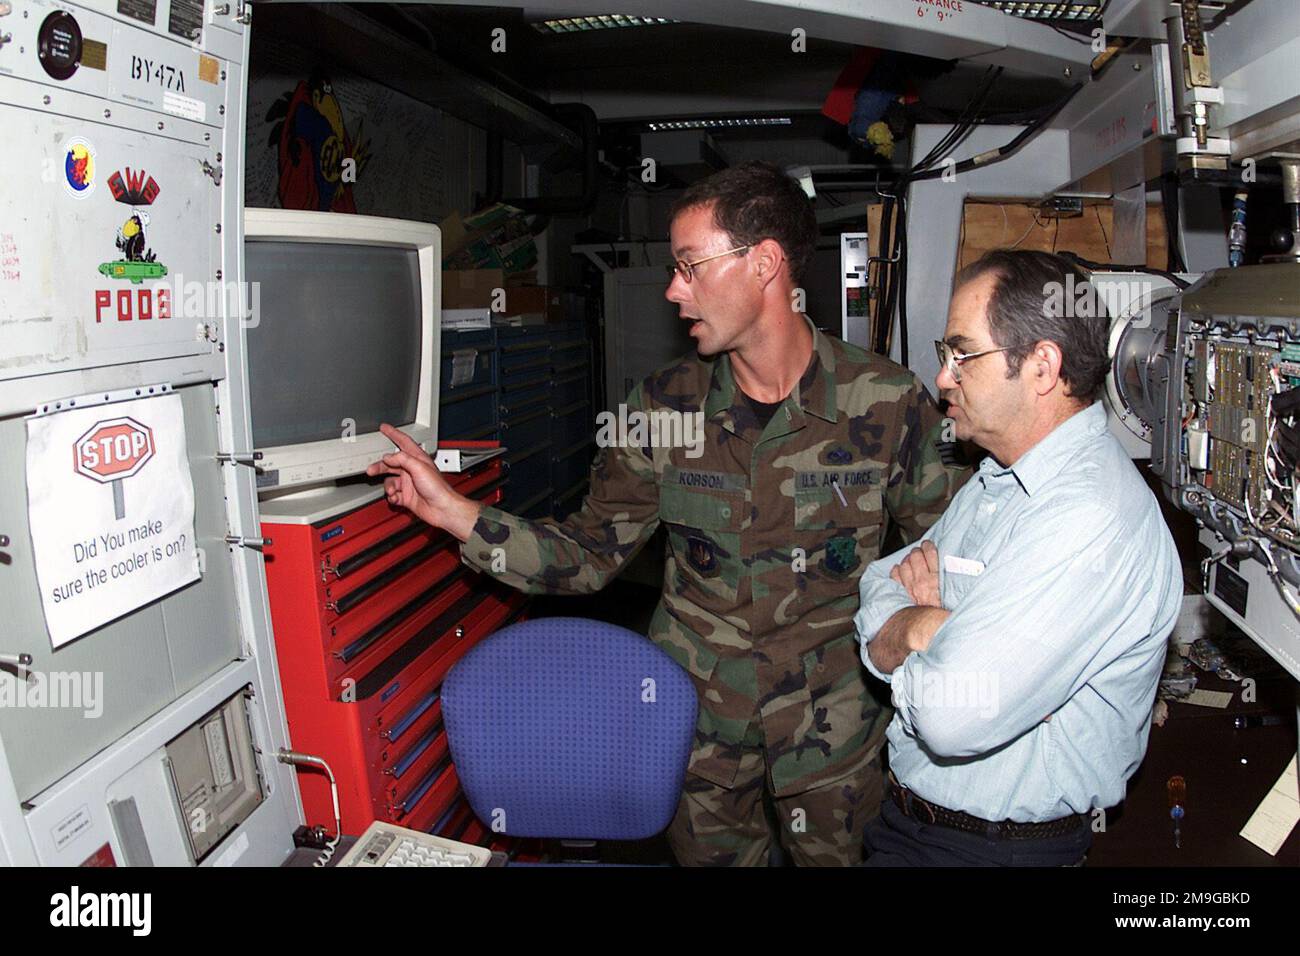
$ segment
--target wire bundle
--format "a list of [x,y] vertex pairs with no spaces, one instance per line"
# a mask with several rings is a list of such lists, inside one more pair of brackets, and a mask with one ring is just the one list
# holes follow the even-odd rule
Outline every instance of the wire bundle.
[[907,253],[906,204],[911,183],[961,173],[1002,160],[1013,153],[1034,136],[1062,109],[1083,85],[1075,84],[1055,101],[1031,116],[1025,128],[1005,145],[956,162],[950,159],[953,152],[965,142],[981,119],[980,112],[1003,68],[990,66],[985,72],[965,108],[948,131],[921,160],[897,178],[889,191],[876,190],[883,199],[876,271],[873,284],[876,309],[870,337],[873,350],[881,354],[889,353],[895,309],[898,315],[900,362],[905,365],[909,362],[906,296]]

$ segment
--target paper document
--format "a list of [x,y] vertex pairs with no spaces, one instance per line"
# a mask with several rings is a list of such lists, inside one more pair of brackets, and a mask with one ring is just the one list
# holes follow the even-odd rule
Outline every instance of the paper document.
[[87,397],[84,407],[28,418],[26,467],[29,520],[38,585],[52,647],[56,648],[199,578],[194,526],[194,493],[188,460],[181,396],[173,393],[121,402],[93,404],[94,396]]
[[1287,767],[1243,828],[1240,835],[1275,857],[1300,818],[1300,797],[1298,793],[1297,758],[1293,755]]

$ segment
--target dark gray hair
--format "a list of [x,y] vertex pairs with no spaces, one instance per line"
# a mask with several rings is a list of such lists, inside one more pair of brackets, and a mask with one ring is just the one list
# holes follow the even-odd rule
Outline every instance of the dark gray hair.
[[[1087,275],[1072,262],[1060,256],[1042,251],[1002,249],[990,251],[957,273],[955,288],[991,272],[997,277],[988,305],[989,332],[996,346],[1007,349],[1008,377],[1015,377],[1037,343],[1047,339],[1058,345],[1062,352],[1061,379],[1067,384],[1066,394],[1088,405],[1100,396],[1110,365],[1108,354],[1109,322],[1101,297],[1092,286]],[[1078,301],[1086,302],[1086,308],[1075,309]]]
[[786,257],[792,282],[799,285],[814,255],[819,230],[812,204],[799,184],[775,164],[761,161],[749,161],[720,171],[691,185],[672,206],[670,220],[686,209],[713,203],[713,220],[716,227],[725,232],[734,246],[753,245],[769,237],[781,246]]

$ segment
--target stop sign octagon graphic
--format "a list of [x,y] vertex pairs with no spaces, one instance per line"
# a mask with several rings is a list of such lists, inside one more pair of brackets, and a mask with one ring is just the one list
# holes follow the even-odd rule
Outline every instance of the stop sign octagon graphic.
[[155,448],[152,430],[129,417],[122,417],[97,423],[74,443],[74,470],[83,476],[102,483],[114,482],[135,475],[154,456]]

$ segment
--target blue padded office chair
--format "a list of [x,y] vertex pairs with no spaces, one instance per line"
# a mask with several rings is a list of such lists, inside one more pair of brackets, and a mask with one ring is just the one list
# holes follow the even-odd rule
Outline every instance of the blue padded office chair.
[[651,837],[667,827],[678,803],[696,721],[697,695],[689,675],[643,636],[617,626],[587,619],[561,617],[531,620],[506,627],[471,649],[446,677],[442,691],[442,712],[451,753],[465,794],[479,819],[513,836],[579,840],[631,840]]

